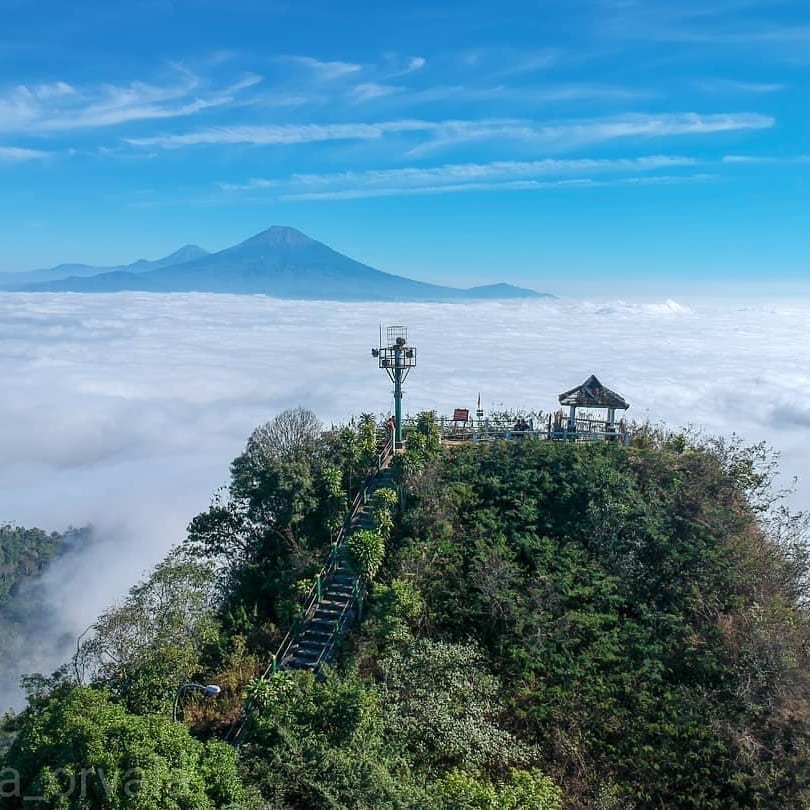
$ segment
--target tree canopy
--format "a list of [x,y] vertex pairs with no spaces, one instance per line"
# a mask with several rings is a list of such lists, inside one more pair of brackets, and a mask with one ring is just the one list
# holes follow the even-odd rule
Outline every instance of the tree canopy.
[[210,810],[214,808],[237,807],[243,798],[234,749],[224,743],[213,740],[203,743],[193,738],[185,726],[158,715],[142,716],[128,712],[101,691],[83,687],[76,687],[53,695],[37,712],[31,714],[2,764],[0,771],[0,796],[7,807],[30,807],[38,796],[40,805],[65,810],[96,808],[136,810]]

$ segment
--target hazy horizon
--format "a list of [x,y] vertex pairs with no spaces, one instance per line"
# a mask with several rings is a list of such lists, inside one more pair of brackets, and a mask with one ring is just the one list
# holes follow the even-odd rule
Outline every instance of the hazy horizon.
[[[485,278],[461,278],[439,274],[434,277],[426,277],[422,272],[396,272],[377,265],[374,269],[430,283],[454,287],[468,287],[489,283],[506,283],[567,299],[575,300],[590,296],[604,297],[618,296],[625,300],[642,302],[652,297],[668,295],[702,298],[722,299],[732,304],[737,300],[749,300],[753,298],[768,300],[791,299],[797,295],[810,298],[810,273],[803,279],[774,278],[770,274],[772,268],[763,268],[761,277],[733,279],[714,278],[710,275],[700,280],[689,276],[677,278],[659,278],[653,271],[645,277],[629,279],[607,272],[596,278],[581,277],[574,275],[556,277],[548,272],[543,279],[535,277],[519,278],[502,269],[499,276],[491,275]],[[125,267],[140,261],[153,262],[165,258],[184,247],[199,247],[211,254],[234,245],[230,243],[213,248],[181,241],[165,254],[128,256],[111,259],[103,264],[94,264],[79,257],[57,262],[53,268],[63,265],[79,265],[94,266],[100,269]],[[23,267],[20,272],[0,269],[0,279],[6,273],[39,271],[52,267]],[[314,234],[305,234],[317,241],[323,241]],[[242,241],[256,234],[245,234]],[[348,257],[363,262],[355,256]]]

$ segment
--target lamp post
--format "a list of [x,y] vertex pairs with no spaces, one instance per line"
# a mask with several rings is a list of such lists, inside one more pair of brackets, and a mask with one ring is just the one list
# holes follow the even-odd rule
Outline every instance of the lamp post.
[[176,722],[178,719],[178,711],[181,697],[184,692],[193,689],[201,690],[206,696],[215,697],[221,693],[221,687],[215,684],[206,685],[194,682],[190,682],[180,686],[176,692],[173,704],[172,715],[172,720]]

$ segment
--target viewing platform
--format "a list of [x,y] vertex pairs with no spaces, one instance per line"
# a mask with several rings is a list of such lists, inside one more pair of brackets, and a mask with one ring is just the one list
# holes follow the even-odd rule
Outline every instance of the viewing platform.
[[443,442],[452,444],[457,442],[536,439],[583,442],[608,441],[629,444],[631,434],[623,418],[617,421],[615,412],[627,410],[630,406],[623,397],[602,384],[595,375],[591,375],[584,383],[559,395],[558,400],[560,405],[568,408],[568,414],[561,410],[546,414],[540,412],[531,416],[516,414],[508,418],[502,415],[486,417],[480,407],[473,418],[468,409],[456,408],[452,417],[438,417]]

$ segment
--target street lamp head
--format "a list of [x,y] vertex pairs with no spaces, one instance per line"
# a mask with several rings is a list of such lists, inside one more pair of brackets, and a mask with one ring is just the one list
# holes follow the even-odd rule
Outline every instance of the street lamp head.
[[204,685],[203,689],[204,693],[208,696],[216,696],[220,694],[222,690],[220,686],[214,684]]

